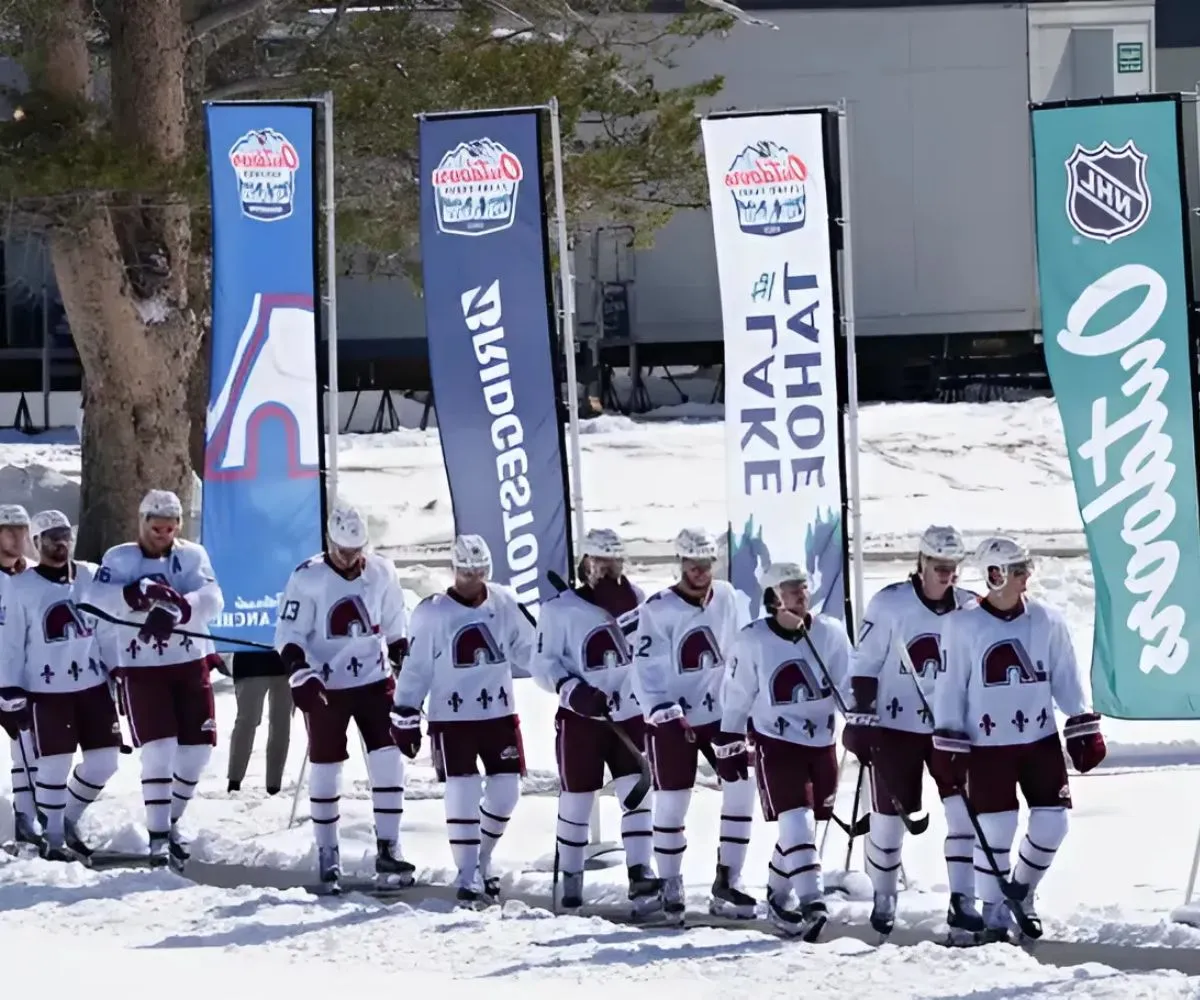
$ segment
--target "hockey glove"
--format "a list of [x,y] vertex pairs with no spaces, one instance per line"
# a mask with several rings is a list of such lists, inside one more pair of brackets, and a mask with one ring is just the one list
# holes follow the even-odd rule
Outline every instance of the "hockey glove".
[[722,732],[712,739],[717,774],[722,782],[734,782],[747,779],[749,772],[749,759],[747,743],[743,735],[727,732]]
[[122,591],[123,596],[130,609],[136,612],[145,612],[150,610],[155,603],[164,603],[177,605],[181,602],[186,605],[186,600],[174,588],[147,578],[142,578],[125,586]]
[[418,709],[402,706],[395,706],[390,713],[390,734],[393,741],[402,754],[410,759],[415,759],[421,746],[420,713]]
[[167,642],[171,637],[173,629],[179,624],[180,620],[174,607],[158,604],[149,611],[138,636],[142,643],[147,644],[154,642]]
[[594,718],[606,717],[609,713],[609,699],[606,693],[578,678],[567,695],[566,702],[569,709],[579,715]]
[[655,706],[647,717],[647,721],[654,729],[656,735],[670,735],[680,736],[688,729],[683,709],[678,703],[670,702]]
[[863,766],[870,765],[873,740],[871,728],[878,722],[875,709],[879,679],[872,677],[856,677],[851,678],[851,686],[853,698],[853,706],[848,710],[842,739],[845,749],[856,757]]
[[1100,764],[1106,756],[1106,745],[1100,730],[1100,715],[1096,713],[1087,713],[1068,718],[1063,729],[1068,753],[1076,770],[1081,773],[1086,773]]
[[2,688],[0,692],[0,726],[12,740],[17,740],[21,731],[29,728],[31,722],[27,694],[22,688]]
[[289,682],[293,703],[300,711],[307,713],[320,709],[328,704],[324,684],[318,671],[314,668],[306,664],[290,675]]
[[930,763],[930,770],[940,789],[951,789],[960,793],[965,790],[968,774],[971,745],[969,738],[966,734],[958,731],[938,729],[933,733],[933,747]]

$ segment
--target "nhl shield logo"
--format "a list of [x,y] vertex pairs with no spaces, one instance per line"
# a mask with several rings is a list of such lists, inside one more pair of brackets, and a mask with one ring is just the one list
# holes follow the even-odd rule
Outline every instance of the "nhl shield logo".
[[1077,144],[1065,164],[1068,179],[1066,201],[1068,219],[1075,230],[1083,236],[1110,244],[1140,229],[1150,215],[1151,196],[1146,177],[1147,154],[1142,153],[1130,139],[1118,149],[1106,141],[1096,148],[1087,149]]

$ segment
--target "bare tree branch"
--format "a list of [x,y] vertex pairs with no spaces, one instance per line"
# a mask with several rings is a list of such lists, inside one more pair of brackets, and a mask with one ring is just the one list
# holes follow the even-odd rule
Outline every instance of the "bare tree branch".
[[276,0],[234,0],[232,2],[216,8],[196,18],[188,26],[193,38],[200,38],[235,22],[264,10]]
[[238,80],[212,88],[205,94],[205,100],[210,101],[227,100],[255,93],[275,93],[297,87],[297,76],[289,75]]

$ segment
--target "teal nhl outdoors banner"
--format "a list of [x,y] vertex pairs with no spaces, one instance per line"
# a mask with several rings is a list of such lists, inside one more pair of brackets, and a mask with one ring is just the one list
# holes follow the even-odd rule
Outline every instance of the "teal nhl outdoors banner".
[[1189,333],[1190,269],[1185,234],[1180,100],[1175,94],[1032,107],[1038,264],[1046,361],[1062,421],[1095,580],[1095,627],[1091,676],[1095,709],[1112,717],[1135,719],[1200,719],[1200,506],[1197,499],[1196,420],[1196,360]]

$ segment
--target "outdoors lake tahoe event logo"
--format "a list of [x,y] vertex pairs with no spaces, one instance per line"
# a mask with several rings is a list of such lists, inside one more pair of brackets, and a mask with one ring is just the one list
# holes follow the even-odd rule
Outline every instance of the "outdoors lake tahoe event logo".
[[1087,149],[1077,143],[1071,155],[1065,162],[1067,177],[1066,212],[1072,227],[1084,237],[1110,244],[1139,230],[1150,216],[1151,196],[1146,177],[1147,155],[1141,152],[1132,139],[1118,148],[1105,141],[1095,148]]
[[270,128],[246,132],[230,148],[228,156],[237,179],[242,214],[255,221],[272,222],[288,218],[293,214],[295,194],[295,176],[300,166],[300,157],[294,145],[279,131]]
[[764,140],[745,147],[734,159],[724,175],[724,184],[732,196],[737,214],[738,225],[742,232],[753,235],[776,236],[803,228],[806,220],[806,184],[809,174],[807,166],[801,157],[772,140]]
[[520,159],[503,145],[488,138],[481,138],[470,142],[460,143],[444,155],[431,175],[438,227],[441,232],[453,235],[480,236],[505,230],[513,225],[523,168]]

